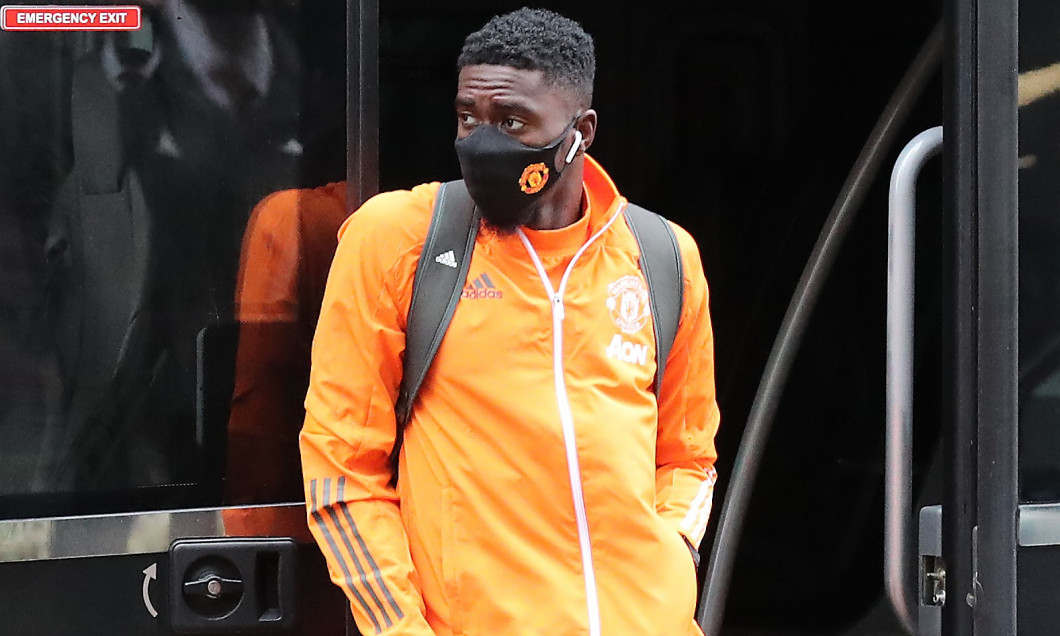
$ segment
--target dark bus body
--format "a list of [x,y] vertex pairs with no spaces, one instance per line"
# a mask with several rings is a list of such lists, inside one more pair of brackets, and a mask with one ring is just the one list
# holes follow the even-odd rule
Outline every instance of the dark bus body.
[[[453,144],[456,58],[465,35],[519,2],[157,0],[143,3],[144,28],[134,33],[0,32],[0,634],[18,636],[278,633],[358,634],[307,530],[296,449],[312,332],[339,222],[373,193],[460,177]],[[925,128],[944,126],[942,158],[929,161],[917,184],[911,461],[912,519],[927,509],[921,527],[907,527],[913,551],[903,583],[914,589],[916,630],[924,634],[1051,634],[1060,612],[1060,441],[1060,178],[1060,7],[1049,0],[842,2],[835,0],[755,0],[748,2],[549,2],[548,7],[580,21],[596,40],[599,132],[592,150],[628,198],[681,224],[697,239],[711,290],[719,405],[719,485],[700,572],[702,586],[728,487],[742,477],[736,459],[772,347],[815,245],[892,95],[938,24],[943,44],[923,90],[899,104],[903,119],[870,180],[808,320],[775,413],[735,552],[719,633],[733,636],[907,634],[884,579],[888,213],[888,177],[903,144]],[[312,201],[281,192],[315,188]]]

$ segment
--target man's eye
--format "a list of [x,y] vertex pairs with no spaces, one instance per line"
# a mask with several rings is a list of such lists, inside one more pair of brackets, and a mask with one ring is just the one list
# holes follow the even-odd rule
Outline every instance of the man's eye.
[[520,130],[525,124],[522,122],[512,118],[507,118],[501,121],[501,127],[509,131],[515,132]]
[[461,125],[466,126],[472,126],[477,125],[478,122],[475,117],[469,113],[463,112],[465,113],[458,113],[458,121]]

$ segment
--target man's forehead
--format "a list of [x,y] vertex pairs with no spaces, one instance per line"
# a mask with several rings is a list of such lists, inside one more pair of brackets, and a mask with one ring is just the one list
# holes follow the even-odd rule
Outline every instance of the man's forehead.
[[481,64],[464,66],[460,71],[458,82],[458,95],[472,93],[486,92],[499,97],[539,99],[551,99],[567,100],[566,92],[555,86],[549,85],[543,71],[536,69],[523,69],[502,65]]

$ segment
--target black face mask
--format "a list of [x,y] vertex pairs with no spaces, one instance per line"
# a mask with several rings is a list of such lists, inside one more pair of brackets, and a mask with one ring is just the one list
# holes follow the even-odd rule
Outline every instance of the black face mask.
[[521,143],[492,125],[479,125],[466,137],[454,142],[464,180],[473,199],[487,223],[500,231],[508,233],[531,220],[541,196],[557,182],[565,169],[573,160],[581,141],[580,131],[576,131],[575,140],[559,169],[555,168],[557,151],[577,121],[577,116],[557,138],[544,147],[532,147]]

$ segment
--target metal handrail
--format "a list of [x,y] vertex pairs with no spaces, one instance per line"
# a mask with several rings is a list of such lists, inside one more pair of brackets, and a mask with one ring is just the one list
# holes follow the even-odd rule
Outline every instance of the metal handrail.
[[914,635],[917,629],[916,560],[911,549],[913,528],[912,489],[913,340],[915,200],[917,179],[924,164],[942,148],[943,128],[939,126],[922,132],[911,140],[899,155],[892,173],[889,194],[886,348],[886,427],[884,561],[884,584],[890,603],[906,631]]

